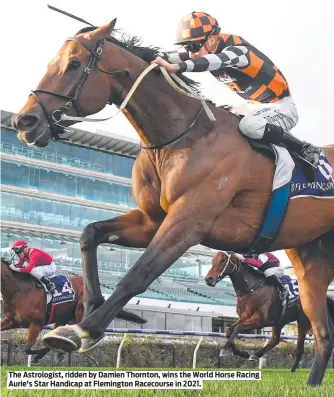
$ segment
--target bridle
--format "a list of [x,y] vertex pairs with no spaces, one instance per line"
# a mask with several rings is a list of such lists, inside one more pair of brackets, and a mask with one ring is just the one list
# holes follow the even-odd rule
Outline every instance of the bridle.
[[[241,261],[239,261],[239,265],[233,262],[231,258],[232,255],[227,252],[223,251],[222,251],[228,258],[227,262],[222,271],[219,275],[218,277],[218,281],[220,281],[225,277],[236,272],[237,274],[241,269]],[[252,287],[248,287],[250,293],[265,285],[265,284],[264,280],[258,280]],[[225,271],[230,262],[233,266],[233,270],[228,273],[225,273]],[[235,294],[238,296],[242,296],[244,294],[237,294],[239,293]],[[249,281],[245,280],[247,284],[248,286],[248,282]]]
[[[77,103],[78,98],[84,86],[87,81],[93,67],[96,66],[100,72],[111,75],[125,72],[130,74],[127,69],[122,69],[114,71],[107,71],[101,68],[98,63],[102,58],[103,49],[105,44],[108,39],[104,39],[97,43],[96,48],[93,50],[85,44],[77,37],[70,37],[65,41],[75,41],[85,48],[91,55],[87,64],[77,84],[70,94],[67,95],[43,89],[32,90],[31,92],[41,107],[48,123],[48,126],[51,130],[51,138],[55,140],[69,140],[58,136],[64,133],[72,131],[60,123],[62,120],[85,121],[95,122],[108,120],[114,116],[103,119],[90,119],[83,116]],[[162,144],[145,146],[141,144],[141,148],[149,150],[158,149],[162,148],[178,141],[194,126],[202,114],[204,109],[211,121],[215,121],[215,117],[206,104],[204,99],[198,96],[175,75],[172,77],[189,92],[186,92],[180,89],[172,80],[164,68],[160,68],[162,73],[172,87],[183,94],[200,100],[202,104],[201,108],[196,114],[194,118],[185,131],[175,138]],[[134,91],[145,75],[157,65],[151,64],[139,77],[130,91],[121,104],[124,88],[118,93],[111,93],[108,100],[108,104],[114,103],[119,106],[119,111],[125,108],[127,103]],[[52,111],[52,121],[49,117],[46,109],[38,94],[47,94],[68,100],[63,107]],[[68,116],[65,112],[73,107],[79,117]]]
[[[239,266],[235,263],[232,261],[231,257],[232,255],[225,251],[221,251],[227,256],[228,259],[225,265],[223,270],[221,272],[218,277],[218,281],[221,281],[227,275],[231,274],[235,272],[239,272],[241,268],[241,264],[239,261]],[[231,272],[227,273],[225,271],[227,267],[230,263],[231,263],[233,267]]]
[[[106,41],[108,40],[105,39],[97,43],[96,48],[93,50],[90,48],[77,37],[70,37],[65,41],[75,41],[85,48],[91,55],[87,64],[84,69],[82,74],[77,84],[74,88],[71,93],[67,95],[44,89],[38,89],[30,91],[41,107],[51,129],[51,135],[54,140],[67,140],[58,136],[68,131],[67,127],[60,124],[61,116],[67,111],[73,107],[79,116],[83,117],[77,102],[80,94],[94,66],[97,66],[98,70],[106,74],[114,74],[124,72],[128,73],[128,69],[124,69],[113,71],[107,71],[101,68],[98,63],[102,58],[103,49]],[[43,103],[38,94],[47,94],[68,100],[63,107],[52,112],[52,120],[49,119],[48,113]],[[110,103],[110,99],[109,97],[108,103]]]

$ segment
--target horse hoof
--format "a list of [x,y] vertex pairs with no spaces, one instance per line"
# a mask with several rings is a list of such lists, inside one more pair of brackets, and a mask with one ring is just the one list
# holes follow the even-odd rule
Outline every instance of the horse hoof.
[[100,337],[94,338],[86,338],[82,339],[81,344],[81,346],[78,350],[79,353],[83,353],[88,351],[95,347],[96,346],[104,339],[105,335],[104,333],[99,336]]
[[251,354],[253,355],[250,355],[248,361],[257,361],[258,359],[258,358],[255,354]]
[[46,334],[42,339],[45,346],[52,350],[63,353],[69,353],[78,350],[81,346],[81,337],[85,336],[85,332],[77,325],[71,326],[66,325],[55,329]]

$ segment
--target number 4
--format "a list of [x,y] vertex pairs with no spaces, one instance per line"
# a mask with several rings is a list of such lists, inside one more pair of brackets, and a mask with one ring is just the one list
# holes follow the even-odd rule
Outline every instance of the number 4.
[[68,285],[68,282],[65,282],[62,289],[62,293],[67,293],[65,292],[70,293],[72,292],[72,288]]

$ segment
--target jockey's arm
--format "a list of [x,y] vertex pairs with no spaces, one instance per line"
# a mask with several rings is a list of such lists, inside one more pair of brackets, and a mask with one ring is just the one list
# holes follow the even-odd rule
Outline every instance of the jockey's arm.
[[19,268],[20,268],[24,265],[25,261],[24,258],[20,258],[16,265],[15,266]]
[[230,67],[237,68],[241,68],[249,66],[249,59],[247,55],[249,51],[246,46],[230,46],[225,48],[224,48],[222,52],[217,54],[209,54],[190,60],[185,61],[178,64],[180,72],[197,72],[212,71]]
[[259,258],[244,257],[244,256],[240,254],[236,254],[236,255],[241,261],[246,263],[251,266],[258,268],[261,268],[264,264],[268,262],[269,258],[266,254],[262,254],[257,257]]
[[33,250],[30,255],[29,262],[29,264],[25,267],[21,267],[19,272],[30,273],[32,269],[36,266],[38,258],[39,258],[39,253]]
[[162,54],[163,56],[161,57],[169,61],[170,63],[175,64],[179,64],[190,59],[188,52],[186,51],[184,47],[182,47],[176,51],[172,51]]

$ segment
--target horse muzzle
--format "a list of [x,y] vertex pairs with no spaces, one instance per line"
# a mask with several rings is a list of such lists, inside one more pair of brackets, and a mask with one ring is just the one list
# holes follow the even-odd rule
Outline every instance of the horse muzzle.
[[215,285],[219,282],[219,278],[217,277],[206,277],[205,280],[207,285],[211,287],[215,287]]

